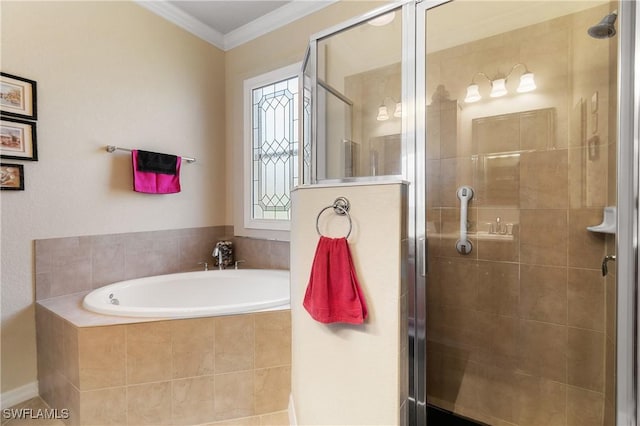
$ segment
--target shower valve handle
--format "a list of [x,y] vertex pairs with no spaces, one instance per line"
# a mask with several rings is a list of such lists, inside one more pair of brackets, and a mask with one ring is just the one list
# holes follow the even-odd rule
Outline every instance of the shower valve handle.
[[607,265],[609,261],[614,261],[616,260],[616,256],[614,255],[608,255],[603,258],[602,267],[602,275],[603,277],[607,275],[608,273],[608,265]]

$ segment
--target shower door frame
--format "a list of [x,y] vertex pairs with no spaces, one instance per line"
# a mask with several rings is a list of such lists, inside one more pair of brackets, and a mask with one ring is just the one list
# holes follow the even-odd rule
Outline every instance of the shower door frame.
[[[640,397],[638,390],[638,373],[640,369],[640,360],[637,346],[640,339],[640,326],[638,322],[638,307],[640,303],[640,293],[638,289],[640,257],[638,246],[640,239],[639,197],[640,191],[640,77],[636,71],[640,71],[640,37],[640,9],[635,1],[619,0],[617,116],[618,139],[617,148],[617,207],[616,258],[617,296],[616,323],[617,330],[616,353],[616,426],[637,426]],[[426,301],[425,290],[427,270],[425,201],[426,187],[426,98],[426,14],[428,10],[456,0],[425,0],[416,4],[416,58],[415,153],[416,157],[415,184],[415,235],[417,259],[416,264],[416,302],[422,300]],[[426,360],[426,307],[416,303],[415,331],[415,343],[423,348],[414,351],[414,371],[415,393],[410,398],[415,416],[410,421],[411,425],[426,425],[426,366],[421,364],[421,360]]]
[[[409,180],[410,171],[407,159],[413,151],[413,117],[411,112],[412,108],[414,89],[413,91],[414,67],[404,66],[411,61],[415,52],[414,37],[413,29],[415,25],[414,15],[415,11],[415,0],[397,0],[314,34],[310,38],[303,67],[309,62],[311,66],[310,80],[311,108],[311,151],[309,180],[303,183],[308,184],[335,184],[359,182],[373,182],[396,181],[404,179]],[[331,36],[350,29],[394,10],[401,10],[403,19],[402,32],[402,108],[408,112],[402,116],[402,169],[400,174],[396,175],[364,176],[356,177],[328,178],[320,177],[318,160],[322,157],[318,150],[318,128],[320,124],[319,115],[319,102],[317,90],[319,83],[317,68],[318,64],[318,42]],[[412,82],[405,81],[407,75],[411,75]]]
[[409,381],[414,385],[410,387],[409,398],[409,426],[427,426],[427,360],[426,356],[427,342],[426,327],[427,309],[427,300],[426,291],[428,268],[428,260],[426,226],[426,201],[427,189],[426,150],[426,68],[426,14],[428,10],[450,2],[452,0],[425,0],[416,4],[415,25],[415,171],[413,176],[415,204],[415,219],[414,230],[416,246],[417,259],[415,263],[415,289],[409,303],[415,307],[415,314],[412,318],[414,323],[409,329],[413,334],[414,347],[410,367],[410,374]]
[[617,191],[616,270],[617,284],[616,399],[616,425],[621,426],[637,426],[640,402],[638,390],[638,373],[640,366],[637,347],[640,340],[640,329],[638,325],[638,308],[640,301],[638,291],[639,263],[638,242],[640,238],[638,201],[640,190],[640,77],[636,71],[640,71],[640,43],[635,43],[640,37],[640,28],[636,25],[640,20],[640,9],[635,1],[619,0],[618,86],[618,109]]

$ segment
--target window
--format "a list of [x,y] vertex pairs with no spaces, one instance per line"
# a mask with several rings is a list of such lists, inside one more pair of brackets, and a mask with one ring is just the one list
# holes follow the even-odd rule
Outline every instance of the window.
[[289,230],[291,199],[291,189],[298,183],[299,169],[298,159],[299,131],[299,112],[298,79],[299,65],[295,64],[245,81],[244,85],[245,99],[245,116],[244,120],[245,134],[245,228]]

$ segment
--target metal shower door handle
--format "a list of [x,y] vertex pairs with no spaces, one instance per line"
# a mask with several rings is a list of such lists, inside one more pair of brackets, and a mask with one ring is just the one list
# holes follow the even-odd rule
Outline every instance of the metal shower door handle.
[[456,243],[456,250],[461,254],[469,254],[472,250],[472,246],[471,242],[467,237],[467,230],[468,204],[473,197],[473,189],[469,186],[460,186],[457,191],[457,196],[460,200],[460,237]]

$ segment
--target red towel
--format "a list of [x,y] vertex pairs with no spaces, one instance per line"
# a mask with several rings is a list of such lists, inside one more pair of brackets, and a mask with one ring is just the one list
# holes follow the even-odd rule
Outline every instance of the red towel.
[[175,174],[160,172],[146,171],[140,170],[138,163],[138,150],[132,150],[133,176],[133,191],[146,193],[161,194],[177,193],[181,191],[180,180],[181,157],[176,156]]
[[305,308],[315,320],[325,323],[341,322],[355,324],[362,324],[367,317],[367,310],[366,303],[358,282],[347,240],[343,237],[335,239],[321,236],[316,249],[309,281],[303,303]]

